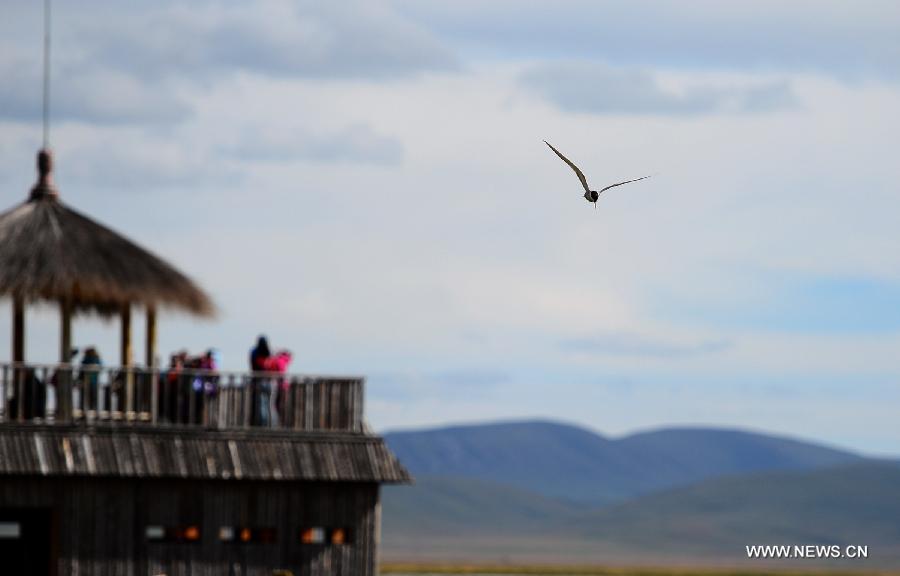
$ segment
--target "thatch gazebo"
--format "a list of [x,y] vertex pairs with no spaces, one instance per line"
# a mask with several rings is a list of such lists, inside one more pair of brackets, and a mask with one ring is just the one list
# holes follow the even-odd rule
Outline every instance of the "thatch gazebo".
[[69,363],[71,346],[71,317],[77,312],[94,312],[106,317],[117,315],[121,318],[121,364],[126,368],[133,364],[131,341],[131,307],[137,305],[146,308],[146,366],[153,367],[156,355],[156,312],[161,307],[178,308],[200,316],[211,316],[215,310],[208,296],[188,278],[169,264],[103,225],[69,207],[62,202],[52,180],[52,155],[45,149],[39,152],[37,160],[38,180],[26,201],[0,215],[0,296],[11,296],[13,304],[12,362],[25,362],[24,337],[25,330],[24,309],[27,303],[43,300],[59,303],[61,321],[59,362]]

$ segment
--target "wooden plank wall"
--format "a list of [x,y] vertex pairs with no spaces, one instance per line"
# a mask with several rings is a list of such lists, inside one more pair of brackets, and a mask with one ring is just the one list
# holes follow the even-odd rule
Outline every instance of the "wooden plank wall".
[[[169,576],[271,576],[275,569],[286,569],[295,576],[367,576],[376,574],[376,549],[378,484],[369,483],[249,482],[18,477],[0,477],[0,508],[52,508],[57,528],[58,576],[137,576],[165,574]],[[276,528],[277,542],[269,544],[220,543],[218,536],[220,526]],[[146,541],[146,526],[170,527],[196,525],[201,527],[200,543],[158,543]],[[301,545],[300,532],[303,527],[349,527],[353,543],[342,545]]]

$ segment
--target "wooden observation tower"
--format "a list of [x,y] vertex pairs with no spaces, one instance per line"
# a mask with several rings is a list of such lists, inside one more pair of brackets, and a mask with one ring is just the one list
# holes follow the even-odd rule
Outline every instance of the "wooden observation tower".
[[[361,576],[376,574],[380,510],[380,484],[410,482],[410,476],[378,436],[371,434],[363,422],[364,378],[200,370],[162,370],[155,364],[157,312],[174,307],[202,316],[212,316],[215,306],[199,287],[171,265],[116,232],[64,204],[52,180],[53,161],[46,144],[38,155],[38,179],[25,201],[0,215],[0,295],[13,303],[11,360],[0,365],[0,573],[46,576],[228,575]],[[109,367],[70,365],[71,321],[81,311],[121,319],[121,365]],[[25,348],[25,306],[40,300],[57,304],[60,314],[59,364],[28,363]],[[135,364],[131,348],[132,308],[147,311],[145,363]],[[272,418],[260,419],[259,408],[265,397],[272,399]]]

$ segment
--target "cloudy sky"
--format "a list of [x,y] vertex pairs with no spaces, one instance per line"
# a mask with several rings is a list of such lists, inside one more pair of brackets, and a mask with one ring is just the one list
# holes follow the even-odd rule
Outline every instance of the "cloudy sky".
[[[886,1],[505,1],[143,1],[55,2],[52,139],[62,200],[136,239],[185,270],[211,293],[221,312],[211,323],[169,313],[161,318],[162,350],[220,348],[227,368],[242,369],[257,334],[296,352],[296,371],[366,374],[368,418],[376,429],[528,417],[568,420],[613,435],[670,424],[727,425],[807,437],[876,454],[900,454],[900,242],[897,146],[900,122],[900,4]],[[34,180],[33,159],[39,144],[41,15],[34,1],[3,0],[0,21],[0,191],[6,207],[22,201]],[[582,199],[578,180],[541,142],[545,138],[582,166],[594,186],[653,173],[657,177],[605,193],[596,211]],[[53,361],[59,322],[54,308],[29,311],[28,359]],[[98,344],[108,364],[117,362],[117,324],[84,317],[73,326],[76,344]],[[9,326],[9,305],[0,311],[0,325]],[[3,329],[0,349],[9,350],[9,329]]]

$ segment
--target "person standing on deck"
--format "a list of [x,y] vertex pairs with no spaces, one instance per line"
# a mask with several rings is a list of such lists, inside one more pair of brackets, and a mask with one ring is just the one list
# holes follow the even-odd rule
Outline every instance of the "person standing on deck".
[[91,346],[84,350],[80,364],[81,370],[80,369],[81,399],[82,409],[86,411],[91,409],[96,410],[100,410],[99,383],[99,372],[102,365],[101,357],[95,347]]
[[[276,410],[273,416],[276,420],[275,425],[285,421],[285,400],[287,396],[289,388],[289,379],[281,377],[272,389],[278,393],[274,403]],[[284,350],[279,350],[275,355],[271,357],[267,363],[268,372],[274,372],[282,375],[286,374],[288,366],[292,360],[292,355],[290,351]]]
[[164,408],[162,411],[164,415],[164,419],[171,423],[176,423],[180,422],[180,416],[184,402],[181,383],[184,379],[183,373],[185,366],[186,352],[182,351],[171,355],[169,368],[166,372],[160,375],[162,381],[163,395],[163,400],[161,403]]
[[272,356],[267,340],[261,335],[256,347],[251,353],[251,368],[256,372],[266,372],[266,376],[254,378],[255,388],[254,400],[257,405],[253,413],[258,416],[257,424],[263,426],[278,427],[283,419],[283,398],[286,394],[287,380],[283,378],[273,378],[274,374],[284,375],[292,359],[292,353],[286,350],[280,350]]
[[201,385],[201,390],[202,408],[200,412],[200,421],[204,423],[210,423],[213,419],[217,411],[218,383],[218,376],[216,373],[220,364],[218,351],[215,349],[208,349],[204,355],[200,358],[200,368],[203,372],[200,379]]
[[[260,426],[269,426],[271,422],[271,378],[253,376],[251,380],[253,404],[253,413],[254,424]],[[271,352],[266,337],[261,335],[258,339],[256,346],[250,353],[250,367],[252,372],[265,372],[271,356]]]

